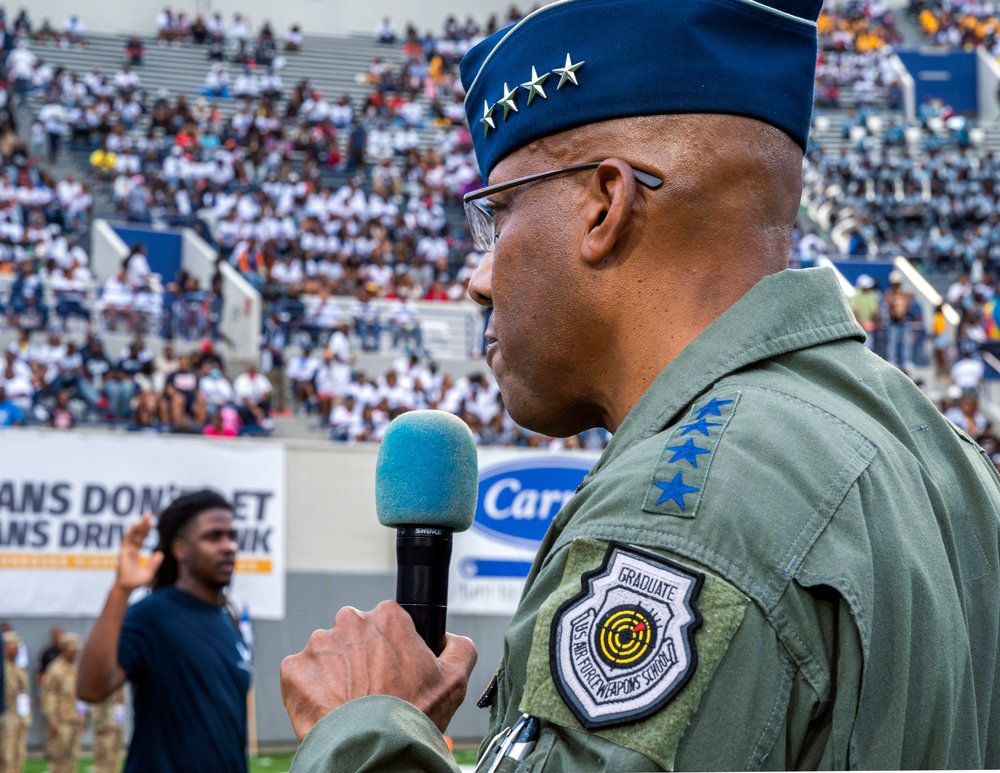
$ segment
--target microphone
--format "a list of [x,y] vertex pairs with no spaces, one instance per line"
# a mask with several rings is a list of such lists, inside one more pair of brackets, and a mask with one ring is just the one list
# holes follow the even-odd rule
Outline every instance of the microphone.
[[468,426],[456,416],[436,409],[406,412],[392,421],[379,447],[376,470],[376,511],[381,525],[397,528],[396,552],[397,562],[396,601],[411,615],[417,631],[436,656],[444,649],[446,622],[449,566],[452,548],[452,532],[468,530],[474,520],[478,489],[478,464],[475,440]]

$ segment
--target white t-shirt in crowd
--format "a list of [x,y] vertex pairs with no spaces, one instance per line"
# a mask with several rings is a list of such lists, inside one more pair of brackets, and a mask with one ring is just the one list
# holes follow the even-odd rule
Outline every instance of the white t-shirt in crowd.
[[248,371],[239,375],[235,380],[233,386],[237,397],[241,400],[248,399],[255,404],[259,403],[272,393],[272,387],[270,381],[262,373],[257,372],[251,375]]
[[232,386],[225,376],[220,376],[216,378],[206,375],[199,380],[199,388],[209,405],[220,406],[233,402],[235,394]]
[[963,389],[978,389],[984,376],[984,367],[982,362],[977,359],[969,358],[965,358],[957,361],[952,368],[951,373],[952,380],[955,385]]

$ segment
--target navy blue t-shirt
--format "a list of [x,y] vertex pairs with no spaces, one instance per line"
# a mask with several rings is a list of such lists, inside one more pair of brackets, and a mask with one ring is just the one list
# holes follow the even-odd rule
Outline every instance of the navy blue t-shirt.
[[251,680],[250,654],[239,632],[225,608],[211,605],[173,587],[154,592],[128,609],[119,641],[118,660],[132,685],[135,721],[124,773],[186,773],[192,771],[211,771],[215,773],[247,773],[247,728],[246,699]]

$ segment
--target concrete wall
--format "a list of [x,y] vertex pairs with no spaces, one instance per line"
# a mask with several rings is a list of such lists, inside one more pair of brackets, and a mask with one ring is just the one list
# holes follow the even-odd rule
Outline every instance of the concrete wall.
[[978,114],[977,75],[977,61],[974,53],[962,51],[947,51],[931,48],[897,49],[897,55],[914,80],[917,106],[931,99],[939,99],[953,107],[956,113],[972,116]]
[[122,262],[129,254],[129,248],[106,220],[98,219],[93,222],[92,232],[91,256],[91,268],[97,282],[102,283],[117,273],[121,266]]
[[[191,16],[200,13],[206,16],[218,11],[228,20],[235,11],[248,16],[255,29],[265,20],[270,20],[276,32],[283,34],[291,24],[298,23],[307,34],[344,34],[352,32],[373,32],[376,24],[383,16],[389,15],[400,29],[410,20],[422,29],[439,31],[446,17],[454,13],[462,19],[471,14],[482,23],[494,12],[502,19],[511,3],[501,0],[425,0],[415,3],[404,0],[381,0],[375,3],[345,3],[328,0],[293,0],[276,5],[265,0],[185,0],[181,2],[152,2],[136,3],[125,0],[108,0],[102,3],[81,4],[75,0],[37,0],[28,7],[33,22],[38,23],[46,16],[58,28],[70,14],[78,14],[87,29],[105,32],[152,32],[155,28],[155,15],[166,4]],[[531,9],[532,3],[517,3],[523,13]]]

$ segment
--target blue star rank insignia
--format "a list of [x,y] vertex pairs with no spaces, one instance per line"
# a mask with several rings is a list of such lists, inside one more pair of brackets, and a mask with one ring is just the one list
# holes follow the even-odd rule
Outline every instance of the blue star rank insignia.
[[709,474],[709,470],[723,433],[735,411],[739,398],[739,392],[734,391],[723,395],[714,395],[710,398],[698,401],[670,432],[646,491],[642,508],[645,512],[694,519]]
[[698,488],[685,485],[682,478],[683,473],[679,471],[671,481],[660,482],[654,481],[654,485],[660,488],[663,492],[655,504],[660,504],[667,500],[672,500],[680,507],[682,511],[685,510],[684,495],[699,491]]

